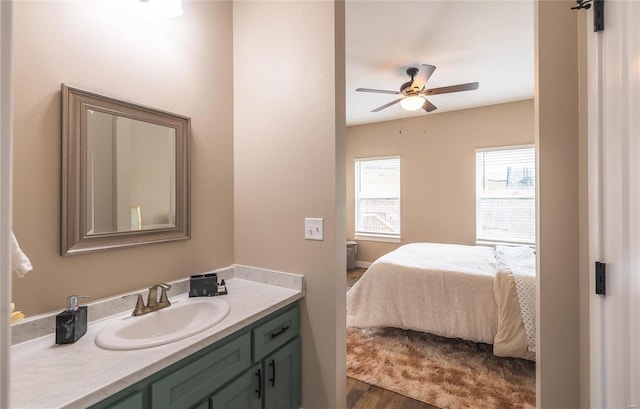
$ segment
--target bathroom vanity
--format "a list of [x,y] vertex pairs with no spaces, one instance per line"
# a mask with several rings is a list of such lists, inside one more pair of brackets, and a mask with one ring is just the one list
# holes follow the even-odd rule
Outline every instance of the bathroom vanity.
[[294,303],[249,326],[184,359],[91,407],[93,409],[181,409],[194,407],[198,409],[218,408],[275,409],[300,408],[300,345],[298,336],[299,320],[298,304]]
[[229,315],[214,326],[198,334],[168,344],[133,350],[110,350],[97,347],[95,339],[100,330],[132,312],[126,312],[89,322],[87,334],[74,344],[55,345],[54,334],[43,336],[12,346],[11,408],[69,408],[88,407],[96,409],[171,408],[283,408],[300,406],[300,368],[299,311],[298,300],[304,296],[303,276],[235,266],[232,276],[226,280],[229,294],[223,296],[230,308]]

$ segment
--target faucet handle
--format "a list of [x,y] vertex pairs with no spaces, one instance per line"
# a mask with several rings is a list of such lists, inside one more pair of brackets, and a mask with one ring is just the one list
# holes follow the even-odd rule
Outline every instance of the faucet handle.
[[157,305],[158,305],[157,294],[157,289],[162,285],[160,284],[155,284],[148,288],[147,307],[149,309],[156,309]]
[[138,316],[144,314],[144,307],[145,309],[144,303],[142,298],[142,294],[138,293],[139,294],[131,294],[123,296],[122,298],[128,298],[132,297],[137,296],[136,307],[135,305],[134,309],[132,313],[132,316]]
[[161,294],[159,303],[166,303],[170,305],[167,294],[167,291],[171,289],[171,285],[164,283],[158,284],[161,288]]

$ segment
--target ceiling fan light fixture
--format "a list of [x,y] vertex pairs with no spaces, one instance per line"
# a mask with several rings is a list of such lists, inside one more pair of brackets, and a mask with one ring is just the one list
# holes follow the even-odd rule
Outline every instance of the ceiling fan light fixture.
[[416,111],[422,108],[425,100],[421,97],[417,95],[410,95],[400,101],[400,104],[403,109],[407,111]]

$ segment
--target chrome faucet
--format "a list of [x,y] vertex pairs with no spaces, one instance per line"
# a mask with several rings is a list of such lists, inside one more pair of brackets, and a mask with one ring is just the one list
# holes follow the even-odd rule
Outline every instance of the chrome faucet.
[[[132,316],[140,316],[172,305],[168,299],[167,292],[171,287],[169,284],[163,283],[156,284],[149,288],[147,303],[145,307],[142,297],[142,294],[132,294],[124,296],[123,298],[127,298],[137,296],[136,305],[132,313]],[[161,290],[160,300],[157,299],[157,291],[159,287]]]

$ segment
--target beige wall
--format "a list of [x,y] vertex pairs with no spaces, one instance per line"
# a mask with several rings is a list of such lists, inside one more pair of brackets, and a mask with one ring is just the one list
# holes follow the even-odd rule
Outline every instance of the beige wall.
[[538,263],[537,346],[538,350],[537,373],[537,404],[539,408],[580,408],[580,296],[579,251],[581,238],[579,232],[579,214],[587,209],[580,207],[579,138],[579,113],[578,14],[571,10],[573,1],[549,1],[537,0],[535,4],[536,100],[535,106],[536,124],[536,141],[538,148]]
[[[433,242],[467,244],[475,244],[475,148],[481,148],[534,143],[534,109],[533,100],[521,101],[472,109],[440,113],[411,118],[365,125],[352,126],[347,129],[346,152],[347,182],[347,237],[354,238],[354,158],[401,155],[401,224],[402,244],[414,242]],[[396,248],[399,244],[359,240],[357,261],[371,262],[382,255]]]
[[[345,280],[346,260],[344,216],[344,168],[335,164],[344,162],[344,83],[343,4],[326,1],[306,2],[234,1],[234,57],[235,259],[236,263],[304,274],[307,292],[302,302],[301,317],[302,361],[302,408],[344,408],[346,404],[345,298],[346,286]],[[304,217],[324,217],[324,241],[308,241],[304,239]]]
[[[63,309],[67,295],[80,294],[99,298],[233,264],[232,49],[232,7],[230,2],[185,2],[183,17],[175,19],[157,15],[143,16],[135,11],[145,4],[138,2],[29,2],[15,2],[14,67],[14,166],[13,227],[21,245],[32,261],[35,270],[22,279],[13,278],[13,298],[19,309],[29,315]],[[60,257],[60,177],[61,105],[60,86],[62,82],[81,88],[192,117],[191,204],[192,240],[65,257]]]

